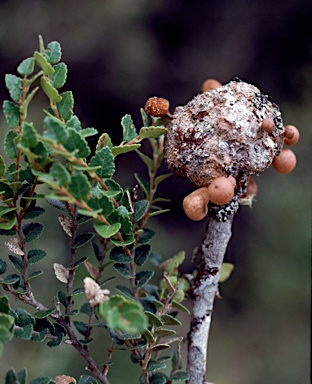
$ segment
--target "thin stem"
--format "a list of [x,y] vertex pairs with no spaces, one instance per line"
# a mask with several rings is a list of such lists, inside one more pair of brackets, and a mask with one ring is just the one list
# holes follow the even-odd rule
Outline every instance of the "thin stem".
[[193,307],[190,331],[188,337],[188,365],[187,370],[190,378],[188,384],[205,384],[206,361],[208,341],[210,327],[214,301],[218,286],[219,276],[220,270],[229,240],[230,240],[233,216],[224,222],[217,221],[213,215],[208,217],[208,222],[206,231],[206,235],[201,244],[198,248],[194,250],[194,256],[198,259],[197,274],[193,281],[192,286]]

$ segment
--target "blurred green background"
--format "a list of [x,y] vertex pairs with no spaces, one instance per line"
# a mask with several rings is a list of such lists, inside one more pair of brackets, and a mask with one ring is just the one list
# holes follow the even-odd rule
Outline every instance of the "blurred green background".
[[[154,1],[134,0],[53,0],[1,0],[0,5],[0,103],[9,96],[4,84],[4,73],[14,73],[20,61],[38,49],[38,34],[42,34],[46,43],[56,39],[63,47],[63,59],[70,69],[65,89],[74,91],[76,112],[85,126],[93,126],[101,132],[107,131],[117,143],[121,139],[120,118],[130,112],[139,127],[140,123],[139,109],[151,95],[162,96],[170,100],[172,112],[175,106],[184,104],[199,92],[202,82],[207,78],[215,78],[224,83],[237,76],[256,85],[281,107],[285,124],[295,124],[301,132],[301,140],[294,148],[298,161],[296,169],[289,175],[279,175],[271,168],[257,179],[259,190],[254,208],[241,207],[234,222],[233,235],[225,259],[235,264],[234,274],[221,288],[223,299],[216,302],[209,346],[207,380],[217,384],[307,384],[310,380],[311,228],[311,171],[312,31],[312,2],[307,0],[222,0],[158,0]],[[181,204],[183,197],[193,189],[186,181],[170,178],[164,182],[162,189],[172,200],[170,213],[153,220],[150,226],[158,232],[152,247],[166,259],[183,248],[187,253],[187,260],[183,266],[183,272],[190,273],[194,267],[190,261],[193,248],[199,244],[205,232],[205,222],[193,223],[184,216]],[[30,378],[46,375],[68,374],[76,377],[85,373],[83,360],[70,347],[63,345],[55,349],[21,340],[15,340],[7,344],[0,360],[0,382],[4,382],[4,374],[12,364],[18,370],[27,365]],[[48,208],[44,221],[50,225],[41,239],[41,245],[51,254],[42,268],[47,272],[33,285],[38,291],[38,299],[49,307],[52,294],[62,288],[51,272],[51,264],[65,260],[68,243],[57,222],[57,212]],[[138,383],[138,367],[131,363],[127,352],[117,352],[110,377],[112,383]],[[136,184],[132,172],[145,172],[139,159],[131,155],[118,159],[117,177],[123,186]],[[107,357],[103,346],[108,343],[107,334],[99,332],[94,351],[99,363]],[[38,97],[31,109],[31,117],[40,128],[44,98]],[[7,128],[1,113],[0,120],[0,135],[2,141]],[[189,317],[180,317],[185,324],[180,335],[187,336]],[[1,258],[6,259],[9,253],[1,240]],[[80,252],[92,258],[91,249],[87,247]]]

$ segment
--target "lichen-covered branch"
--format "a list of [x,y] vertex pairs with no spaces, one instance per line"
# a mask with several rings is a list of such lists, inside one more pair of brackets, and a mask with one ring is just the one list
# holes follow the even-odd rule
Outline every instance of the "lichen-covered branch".
[[209,331],[211,322],[214,301],[217,290],[220,270],[230,237],[231,239],[233,215],[226,221],[218,221],[214,215],[209,215],[206,235],[199,247],[194,250],[194,257],[197,261],[197,274],[193,281],[192,289],[193,305],[191,324],[190,331],[188,337],[188,374],[190,378],[188,384],[200,384],[205,383],[206,361]]

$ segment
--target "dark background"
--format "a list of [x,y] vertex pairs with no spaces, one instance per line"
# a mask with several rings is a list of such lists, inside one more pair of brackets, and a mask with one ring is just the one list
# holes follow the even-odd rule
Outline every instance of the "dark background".
[[[20,61],[38,49],[38,34],[42,35],[46,44],[52,40],[60,41],[63,51],[63,59],[69,67],[68,81],[63,89],[74,91],[76,113],[85,126],[93,126],[101,132],[108,132],[116,144],[121,140],[120,118],[128,112],[140,128],[140,110],[149,96],[161,96],[170,100],[172,113],[175,106],[184,104],[200,91],[202,82],[207,78],[215,78],[225,83],[237,76],[256,85],[281,107],[285,124],[295,124],[301,132],[301,140],[294,148],[298,161],[296,169],[289,175],[279,175],[271,168],[258,178],[259,191],[253,208],[241,207],[234,223],[233,236],[225,259],[235,264],[234,276],[220,288],[224,300],[216,302],[210,343],[207,380],[217,384],[308,383],[310,374],[310,291],[311,177],[312,25],[312,2],[307,0],[264,1],[258,0],[191,1],[95,0],[90,1],[36,0],[2,1],[0,5],[0,102],[9,97],[4,85],[4,73],[14,73]],[[184,216],[181,205],[183,197],[193,189],[186,181],[170,178],[164,182],[162,189],[172,200],[170,213],[154,219],[152,226],[158,233],[152,247],[166,259],[183,248],[188,255],[182,272],[191,272],[193,267],[190,261],[193,248],[198,245],[204,234],[205,222],[193,223]],[[84,372],[84,363],[70,347],[64,345],[54,349],[24,341],[16,340],[6,345],[0,361],[0,382],[11,364],[18,370],[27,364],[30,378],[45,375],[67,374],[77,377]],[[42,246],[49,250],[50,257],[45,266],[46,277],[38,277],[39,299],[50,307],[49,297],[62,288],[51,272],[52,262],[64,260],[67,244],[65,236],[59,230],[55,211],[48,211],[45,220],[50,226],[53,219],[55,225],[45,233]],[[137,367],[130,364],[127,352],[118,352],[111,373],[111,383],[138,383]],[[117,178],[123,186],[136,184],[132,172],[146,172],[135,154],[118,158]],[[29,112],[40,130],[45,99],[39,96]],[[98,362],[105,359],[102,347],[107,335],[100,332],[96,351]],[[0,130],[2,139],[8,127],[0,115]],[[183,317],[184,328],[180,333],[186,336],[189,318]],[[1,242],[1,258],[6,259],[7,250],[3,245],[4,238]],[[86,255],[91,249],[84,249]]]

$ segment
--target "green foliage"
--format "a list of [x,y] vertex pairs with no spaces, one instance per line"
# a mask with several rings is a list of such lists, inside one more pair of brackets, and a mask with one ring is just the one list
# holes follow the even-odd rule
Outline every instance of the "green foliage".
[[[161,266],[161,256],[154,252],[150,243],[156,233],[146,227],[150,217],[167,211],[155,203],[168,201],[158,192],[159,186],[170,174],[158,174],[163,158],[163,136],[168,130],[158,121],[153,121],[141,110],[143,126],[136,128],[130,115],[125,115],[121,121],[123,141],[115,145],[107,133],[101,133],[94,154],[87,140],[98,133],[95,128],[83,128],[79,119],[74,113],[74,98],[71,91],[60,91],[67,81],[67,64],[61,62],[61,45],[54,41],[45,46],[40,35],[39,50],[19,64],[16,74],[6,75],[5,83],[11,98],[3,102],[3,112],[9,128],[4,140],[4,152],[13,161],[8,165],[0,155],[0,234],[10,237],[4,241],[11,254],[7,254],[7,261],[0,259],[0,285],[18,300],[30,305],[30,312],[20,308],[11,310],[7,296],[0,297],[0,353],[4,343],[14,336],[26,340],[38,342],[46,341],[49,347],[57,347],[63,342],[76,348],[89,364],[90,351],[88,346],[92,341],[93,329],[97,327],[116,344],[128,349],[133,363],[146,362],[140,365],[149,382],[154,384],[187,379],[184,373],[173,368],[171,377],[157,371],[167,368],[159,353],[175,343],[171,340],[166,344],[159,338],[170,338],[177,333],[170,327],[182,325],[177,316],[178,311],[190,313],[181,303],[189,286],[178,270],[184,258],[184,253],[180,253]],[[68,254],[54,268],[56,278],[63,284],[63,290],[55,293],[50,308],[38,302],[31,281],[44,272],[33,268],[44,260],[52,264],[46,251],[40,247],[28,249],[31,242],[40,240],[45,225],[31,221],[46,212],[37,202],[42,198],[62,213],[58,218],[68,242]],[[115,157],[134,150],[146,166],[148,175],[134,174],[140,189],[122,186],[113,179],[115,172]],[[37,129],[33,123],[27,120],[29,106],[41,91],[48,97],[42,131]],[[27,384],[27,374],[25,369],[17,373],[12,368],[5,376],[5,384]],[[153,265],[161,267],[162,280],[160,286],[150,285],[154,275]],[[152,152],[151,157],[138,150],[143,140],[148,141]],[[82,248],[85,253],[91,241],[94,254],[77,258],[77,250]],[[31,380],[30,384],[55,383],[49,376]],[[98,383],[96,379],[89,376],[81,376],[77,384]],[[74,298],[82,292],[85,302],[77,308]],[[112,282],[117,274],[123,281],[115,287]],[[77,267],[84,274],[83,283],[76,276]],[[92,371],[97,378],[101,378],[101,370],[96,368]],[[106,286],[111,290],[116,290],[119,295],[111,295]],[[8,265],[17,273],[7,273]],[[113,360],[106,362],[107,371]]]

